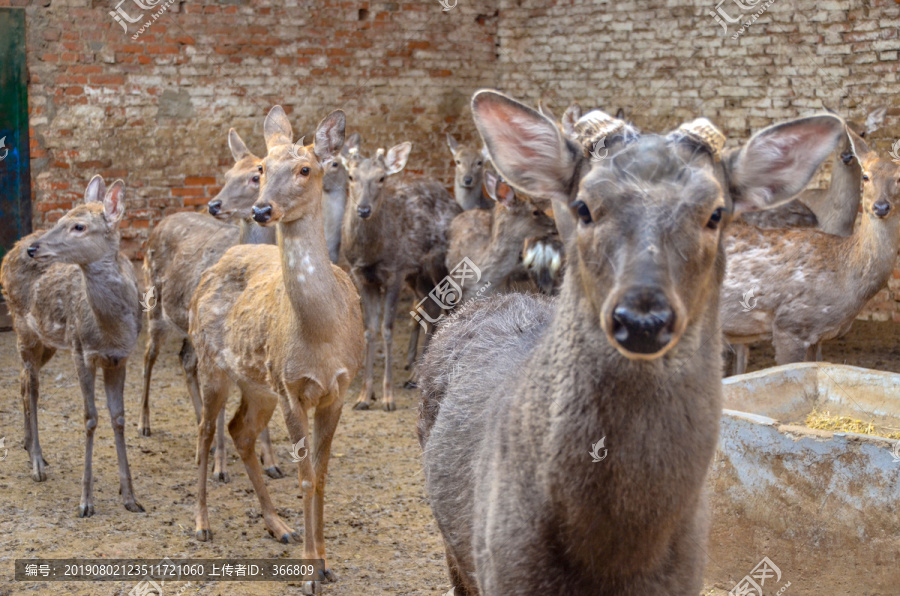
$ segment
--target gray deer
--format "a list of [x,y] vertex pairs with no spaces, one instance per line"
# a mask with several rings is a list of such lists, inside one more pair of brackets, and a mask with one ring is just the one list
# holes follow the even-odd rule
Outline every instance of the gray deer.
[[[556,209],[568,209],[578,224],[566,240],[567,270],[559,299],[512,294],[469,304],[437,330],[422,364],[419,429],[429,499],[443,537],[454,595],[551,594],[603,596],[696,595],[701,588],[707,523],[702,490],[717,441],[721,404],[721,336],[718,319],[719,287],[725,272],[723,231],[735,214],[780,204],[800,191],[840,139],[844,122],[833,114],[802,118],[763,129],[737,150],[723,152],[724,136],[706,119],[698,119],[667,135],[639,134],[626,123],[594,110],[577,121],[580,144],[564,137],[551,119],[495,91],[478,91],[471,102],[474,119],[501,176],[526,194],[553,198]],[[606,136],[609,158],[592,162],[588,154],[593,140]],[[609,456],[593,464],[589,450],[604,437]]]

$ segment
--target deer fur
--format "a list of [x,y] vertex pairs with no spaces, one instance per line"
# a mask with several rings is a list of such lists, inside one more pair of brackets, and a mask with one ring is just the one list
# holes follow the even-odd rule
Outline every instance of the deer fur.
[[[569,208],[578,225],[566,241],[567,269],[559,299],[513,294],[471,303],[439,328],[422,361],[419,430],[429,499],[444,541],[455,596],[482,594],[696,595],[701,590],[707,525],[702,487],[717,441],[721,402],[721,367],[718,296],[725,269],[724,229],[734,214],[782,203],[800,191],[837,143],[843,126],[839,117],[824,115],[790,121],[758,132],[743,148],[722,154],[717,142],[699,140],[696,130],[712,128],[699,120],[669,135],[640,134],[621,120],[606,134],[610,158],[592,162],[584,147],[564,137],[551,120],[495,91],[479,91],[472,100],[473,115],[499,173],[515,187],[532,196],[550,196],[557,209]],[[609,457],[593,464],[588,450],[604,436]]]
[[493,173],[489,171],[484,174],[487,193],[495,203],[494,209],[463,211],[452,220],[448,232],[449,245],[446,261],[448,272],[467,257],[481,270],[481,278],[477,284],[470,283],[462,285],[462,301],[466,301],[478,294],[483,296],[500,290],[515,273],[527,273],[523,261],[523,246],[526,239],[545,238],[557,234],[554,222],[527,197],[519,195]]
[[[850,237],[841,237],[810,229],[766,230],[745,226],[735,227],[726,242],[729,267],[722,294],[721,315],[725,337],[730,344],[743,344],[763,340],[773,340],[778,364],[816,359],[817,344],[845,334],[865,304],[886,285],[892,274],[900,240],[900,166],[871,150],[862,138],[848,130],[853,153],[862,169],[863,189],[862,199],[863,211],[860,224]],[[742,304],[743,297],[753,289],[754,297],[746,302],[753,307],[748,313]]]
[[[157,297],[157,306],[149,311],[149,331],[145,356],[140,431],[143,436],[150,436],[149,392],[153,368],[166,335],[174,331],[183,341],[179,355],[198,424],[200,419],[201,402],[197,374],[197,360],[189,336],[189,307],[191,298],[203,273],[219,260],[227,249],[237,244],[275,244],[274,230],[263,228],[251,222],[251,208],[259,193],[259,168],[262,160],[250,152],[236,131],[231,129],[227,140],[235,163],[225,175],[225,184],[208,206],[211,215],[189,212],[178,213],[168,216],[155,226],[148,239],[144,261],[145,286],[153,289]],[[217,438],[213,477],[223,482],[228,482],[225,434],[225,413],[223,408],[217,422]],[[267,428],[261,434],[262,458],[266,474],[274,479],[285,476],[278,466]]]
[[492,199],[483,192],[483,183],[484,165],[489,160],[484,149],[480,151],[466,145],[458,143],[454,136],[448,133],[446,139],[454,160],[454,196],[457,203],[463,210],[480,209],[489,209],[493,207]]
[[[349,206],[345,213],[342,234],[342,257],[349,265],[351,275],[361,295],[366,324],[366,354],[363,386],[354,409],[369,409],[375,400],[373,385],[375,346],[380,317],[385,356],[385,370],[383,382],[383,407],[390,412],[394,410],[392,375],[392,335],[397,303],[403,285],[407,284],[418,298],[423,298],[446,274],[447,231],[453,218],[462,210],[439,182],[426,179],[405,180],[397,175],[405,167],[412,145],[407,142],[392,147],[386,154],[382,148],[371,158],[348,160],[349,190]],[[426,300],[425,305],[434,321],[441,310],[432,300]]]
[[[283,543],[300,536],[279,518],[267,490],[253,445],[279,403],[293,444],[308,444],[309,455],[297,465],[303,503],[305,531],[303,557],[326,560],[324,537],[324,493],[330,450],[346,391],[362,363],[364,336],[359,297],[349,276],[330,261],[323,228],[323,176],[332,159],[337,158],[344,139],[345,115],[340,111],[333,112],[318,125],[312,146],[299,147],[292,145],[292,128],[282,107],[274,106],[264,122],[266,148],[259,196],[253,207],[255,222],[277,230],[277,246],[241,245],[233,247],[203,275],[190,304],[190,335],[197,352],[202,401],[198,440],[199,472],[196,535],[199,540],[212,539],[207,508],[207,462],[215,421],[226,400],[229,385],[235,382],[241,393],[240,407],[227,426],[260,502],[267,531]],[[315,410],[315,437],[308,443],[308,410]],[[324,579],[334,581],[334,574],[326,567]]]
[[49,230],[35,232],[18,241],[6,256],[0,268],[0,283],[11,314],[22,365],[20,378],[23,403],[25,448],[29,452],[33,481],[42,482],[48,477],[38,435],[39,371],[57,350],[70,350],[84,401],[85,457],[78,517],[90,517],[94,512],[92,463],[93,441],[98,419],[95,403],[96,368],[102,368],[105,392],[115,438],[121,498],[127,511],[144,512],[143,507],[135,499],[125,443],[124,391],[127,360],[136,345],[142,322],[137,283],[131,263],[119,250],[120,234],[118,227],[125,210],[125,186],[119,179],[107,189],[101,176],[93,176],[85,192],[85,204],[74,207]]

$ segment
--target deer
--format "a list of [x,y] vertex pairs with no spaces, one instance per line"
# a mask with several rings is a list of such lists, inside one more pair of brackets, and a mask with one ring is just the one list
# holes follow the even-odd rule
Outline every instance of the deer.
[[[831,177],[828,189],[806,189],[794,200],[778,209],[744,214],[743,220],[758,227],[769,228],[784,228],[803,227],[816,228],[826,233],[846,237],[852,234],[859,210],[862,176],[860,165],[854,157],[848,136],[844,137],[832,156]],[[886,107],[881,107],[869,112],[864,123],[847,121],[848,128],[863,138],[879,129],[886,114]]]
[[[853,153],[849,136],[844,136],[833,154],[830,183],[828,189],[806,189],[794,200],[776,209],[747,213],[742,216],[742,221],[763,228],[816,228],[826,233],[844,237],[852,235],[859,210],[862,182],[862,170]],[[864,123],[846,121],[848,129],[863,138],[879,129],[886,114],[886,108],[882,107],[869,112]],[[734,353],[734,374],[746,373],[749,356],[749,344],[741,343],[730,347]],[[821,343],[815,347],[817,361],[822,359]]]
[[[738,227],[727,237],[726,244],[729,266],[723,289],[720,315],[726,340],[734,346],[762,340],[772,340],[778,365],[821,358],[817,354],[820,343],[844,335],[868,301],[886,285],[892,274],[900,240],[900,165],[878,155],[863,139],[848,127],[847,134],[855,158],[861,167],[863,211],[859,225],[849,237],[836,236],[813,229],[770,230],[744,226]],[[735,373],[746,372],[746,360],[737,359]]]
[[454,160],[455,167],[454,174],[454,196],[457,203],[463,210],[482,209],[489,209],[493,207],[492,199],[483,192],[483,176],[485,163],[490,159],[484,150],[479,151],[467,145],[460,144],[451,133],[447,133],[446,139]]
[[[539,239],[548,244],[550,236],[557,236],[554,222],[528,197],[518,196],[512,188],[489,170],[484,174],[486,191],[495,204],[492,210],[475,209],[462,212],[452,220],[448,232],[447,271],[451,270],[465,258],[469,258],[479,269],[481,273],[478,284],[462,284],[460,302],[465,302],[477,295],[487,295],[503,287],[516,272],[525,273],[527,265],[537,265],[535,257],[543,258],[543,243],[538,249]],[[526,241],[531,241],[530,263],[523,264],[523,247]]]
[[[722,403],[718,290],[725,273],[725,231],[732,218],[748,210],[777,206],[799,193],[837,143],[844,127],[840,118],[827,113],[780,123],[757,132],[743,147],[724,152],[725,137],[708,119],[697,119],[668,134],[645,134],[597,109],[578,120],[579,143],[564,136],[551,119],[499,92],[481,89],[472,97],[472,115],[499,174],[518,191],[551,199],[556,209],[567,209],[578,224],[565,240],[567,267],[559,297],[513,293],[470,303],[439,326],[421,363],[418,429],[429,501],[444,542],[453,594],[610,594],[632,596],[659,593],[696,596],[702,586],[707,525],[703,493],[706,474],[716,448]],[[610,157],[597,162],[589,157],[593,142],[605,136]],[[593,464],[589,451],[604,439],[607,451]]]
[[[323,179],[323,215],[326,241],[332,263],[338,263],[340,253],[341,233],[345,208],[346,208],[348,180],[347,171],[340,158],[332,161],[326,174]],[[345,143],[345,147],[349,146],[357,151],[360,144],[360,133],[352,133]]]
[[[405,283],[420,300],[448,274],[445,263],[448,246],[447,233],[452,220],[463,210],[438,181],[422,178],[406,180],[397,176],[405,167],[412,147],[411,143],[403,142],[386,151],[381,147],[374,157],[347,159],[349,183],[348,198],[349,205],[344,215],[341,252],[361,296],[366,328],[366,352],[363,385],[353,409],[370,410],[375,400],[373,384],[377,332],[380,318],[385,357],[385,369],[383,381],[383,408],[387,411],[395,411],[392,376],[392,339],[398,299]],[[436,322],[443,308],[432,300],[425,300],[424,305],[429,320]],[[410,341],[410,351],[417,345],[418,328]],[[416,378],[413,370],[408,385]]]
[[[274,230],[260,227],[251,222],[251,207],[258,196],[261,159],[251,152],[233,127],[228,133],[228,145],[235,162],[225,175],[225,185],[208,205],[209,215],[195,212],[179,212],[166,217],[156,225],[148,238],[143,267],[145,283],[156,295],[156,307],[148,310],[149,330],[145,355],[141,407],[140,432],[142,436],[151,436],[149,398],[152,371],[160,348],[169,333],[174,332],[183,340],[179,356],[198,424],[201,408],[200,391],[197,378],[197,359],[188,334],[190,300],[203,273],[219,260],[226,250],[237,244],[275,244]],[[223,409],[217,423],[217,439],[213,476],[220,482],[231,482],[227,469],[225,429],[225,413]],[[266,474],[274,479],[283,477],[266,427],[261,436],[262,460]]]
[[[231,248],[202,277],[190,305],[190,335],[197,354],[202,403],[201,421],[198,427],[198,490],[195,537],[202,542],[212,539],[207,506],[207,459],[217,417],[225,402],[231,382],[240,388],[241,404],[227,427],[261,505],[267,531],[282,544],[301,537],[279,517],[265,485],[255,450],[255,440],[279,404],[296,451],[308,449],[298,465],[298,478],[303,500],[305,534],[303,552],[305,558],[326,560],[323,517],[326,477],[332,440],[340,418],[344,397],[363,360],[364,332],[359,296],[349,275],[331,262],[325,239],[323,220],[323,177],[332,160],[337,158],[344,140],[345,116],[339,109],[326,116],[316,127],[313,144],[299,147],[292,143],[292,128],[282,106],[273,106],[263,125],[267,154],[263,160],[259,194],[252,211],[256,223],[277,229],[277,245],[239,245]],[[307,593],[318,591],[319,582],[337,580],[327,563],[320,577],[303,585]],[[314,410],[315,435],[307,448],[310,410]]]
[[98,422],[94,391],[97,368],[102,370],[104,387],[115,439],[121,497],[126,510],[135,513],[145,512],[134,493],[125,440],[124,391],[127,361],[136,344],[143,323],[137,281],[130,261],[119,251],[120,239],[119,224],[125,212],[125,184],[118,179],[107,189],[103,178],[98,175],[91,179],[85,191],[84,204],[75,206],[46,231],[37,231],[18,241],[6,256],[0,268],[0,281],[11,315],[22,365],[20,380],[24,414],[24,445],[30,457],[32,481],[42,482],[47,479],[47,461],[43,458],[38,432],[39,372],[59,349],[71,352],[84,403],[85,460],[78,517],[85,518],[94,515],[92,460],[94,435]]

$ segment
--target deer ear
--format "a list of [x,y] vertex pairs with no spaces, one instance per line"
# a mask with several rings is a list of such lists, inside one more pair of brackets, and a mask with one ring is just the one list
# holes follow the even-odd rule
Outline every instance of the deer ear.
[[505,181],[498,177],[493,173],[489,171],[485,173],[485,184],[489,197],[499,204],[509,207],[515,202],[516,198],[515,191]]
[[446,138],[448,146],[453,154],[455,155],[458,149],[458,143],[456,139],[450,133],[446,133]]
[[322,163],[335,158],[340,152],[344,142],[346,119],[344,112],[340,110],[335,110],[321,121],[316,129],[314,145],[314,152],[316,156]]
[[747,211],[770,208],[789,200],[805,188],[820,165],[832,152],[846,132],[845,125],[840,117],[828,113],[796,119],[768,127],[757,133],[738,151],[729,156],[726,163],[726,173],[732,196],[734,215]]
[[268,151],[277,145],[292,144],[292,128],[284,110],[279,104],[270,109],[264,123],[264,135]]
[[115,181],[106,193],[103,202],[106,219],[109,225],[113,226],[121,220],[125,210],[125,183],[120,179]]
[[575,185],[579,163],[584,159],[579,148],[572,142],[564,138],[554,122],[529,107],[495,91],[481,90],[474,95],[472,102],[473,117],[498,173],[514,187],[529,195],[549,198],[559,205],[560,210],[567,209],[571,193]]
[[565,110],[561,123],[564,134],[568,137],[571,138],[575,136],[575,124],[582,116],[582,111],[580,105],[577,103],[573,103]]
[[865,123],[865,133],[868,135],[878,130],[883,124],[886,113],[886,106],[883,106],[870,112],[867,116]]
[[237,162],[252,154],[234,128],[229,129],[228,142],[228,146],[236,163]]
[[101,175],[95,175],[90,181],[85,191],[84,197],[85,203],[97,202],[102,201],[106,193],[106,185]]
[[406,166],[412,145],[410,142],[404,142],[393,147],[389,150],[385,159],[385,163],[387,167],[386,174],[390,175],[398,173]]

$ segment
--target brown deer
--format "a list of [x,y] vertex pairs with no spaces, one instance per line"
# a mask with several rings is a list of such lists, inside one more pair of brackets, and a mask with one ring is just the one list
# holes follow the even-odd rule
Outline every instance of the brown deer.
[[[725,337],[732,345],[764,340],[773,340],[777,364],[816,359],[817,344],[845,334],[865,304],[886,285],[892,274],[900,240],[900,165],[878,156],[861,137],[848,130],[853,153],[862,170],[863,190],[862,200],[863,212],[860,224],[850,237],[840,237],[811,229],[767,230],[744,226],[735,227],[725,240],[729,266],[723,287],[721,315]],[[736,373],[746,372],[746,361],[736,363]]]
[[[392,379],[392,339],[397,302],[404,284],[408,285],[420,299],[446,276],[447,231],[453,218],[462,211],[440,183],[425,179],[404,180],[395,175],[405,167],[412,145],[407,141],[393,147],[386,153],[380,148],[374,158],[348,160],[349,190],[349,206],[345,213],[342,234],[342,256],[350,266],[351,275],[359,290],[366,322],[366,353],[363,386],[354,409],[369,409],[375,400],[373,385],[375,346],[380,317],[385,356],[385,370],[383,382],[383,408],[388,411],[395,410]],[[426,300],[425,305],[431,320],[436,320],[442,310],[434,301]]]
[[[526,239],[547,238],[557,234],[554,222],[527,197],[517,195],[513,189],[489,170],[484,175],[486,192],[495,203],[494,209],[488,210],[477,209],[462,212],[452,220],[448,232],[447,270],[451,270],[465,258],[469,258],[482,272],[478,284],[465,284],[461,286],[463,303],[478,294],[485,295],[500,290],[515,273],[526,273],[526,268],[523,262],[523,247]],[[536,255],[532,253],[532,265]]]
[[[458,315],[439,327],[422,362],[419,429],[429,501],[443,536],[454,594],[536,594],[695,595],[701,590],[707,525],[702,495],[707,470],[716,447],[721,406],[721,364],[718,295],[726,264],[723,230],[734,215],[786,201],[802,189],[842,135],[842,120],[827,114],[787,122],[759,131],[739,150],[723,153],[724,137],[705,119],[696,120],[667,135],[641,134],[623,122],[594,110],[577,122],[581,143],[565,138],[552,120],[495,91],[478,91],[471,102],[474,119],[500,175],[528,195],[551,197],[557,209],[569,209],[578,226],[566,241],[567,269],[559,299],[513,293],[467,304]],[[610,157],[593,162],[588,154],[593,142],[605,135]],[[607,451],[600,454],[596,446],[603,438]]]
[[[209,204],[209,212],[214,216],[190,212],[177,213],[166,217],[155,227],[148,238],[144,261],[145,284],[157,295],[156,307],[149,310],[149,332],[145,356],[140,431],[143,436],[150,436],[149,392],[153,368],[166,335],[174,331],[183,341],[179,355],[198,424],[200,419],[201,400],[197,376],[197,360],[188,334],[190,301],[203,273],[219,260],[226,250],[237,244],[275,244],[275,232],[250,222],[251,208],[258,197],[261,159],[251,153],[235,130],[231,128],[227,141],[236,164],[226,173],[224,187]],[[224,421],[225,413],[223,409],[217,423],[217,441],[213,475],[218,480],[228,482]],[[278,466],[267,428],[261,434],[262,459],[266,474],[274,479],[285,476]],[[239,226],[234,226],[231,221],[237,221]]]
[[[329,260],[322,218],[323,177],[332,160],[338,157],[344,138],[345,115],[335,110],[318,125],[312,145],[299,147],[292,144],[292,128],[282,107],[274,106],[265,119],[264,130],[268,153],[264,159],[259,197],[253,207],[255,222],[277,230],[278,246],[242,245],[232,248],[204,274],[190,304],[190,334],[197,353],[203,407],[198,439],[199,474],[196,537],[203,541],[212,539],[207,510],[207,460],[216,418],[225,403],[230,383],[236,383],[241,393],[240,407],[227,426],[260,502],[267,531],[284,544],[300,536],[279,518],[266,488],[253,447],[279,402],[294,447],[308,445],[308,455],[298,465],[305,523],[304,558],[325,559],[323,511],[326,475],[332,442],[347,389],[361,365],[364,342],[359,297],[349,276]],[[308,411],[314,408],[315,436],[309,445],[305,443],[309,432]],[[323,578],[334,582],[334,574],[326,567]]]
[[[852,234],[859,210],[862,178],[861,168],[853,155],[849,137],[844,137],[833,154],[830,183],[828,189],[805,189],[796,199],[776,209],[744,214],[742,220],[758,227],[769,228],[814,227],[827,233],[846,237]],[[863,138],[874,132],[883,124],[886,108],[882,107],[869,112],[864,123],[847,122],[848,128]]]
[[454,136],[448,133],[446,139],[454,160],[454,196],[457,203],[463,210],[480,209],[490,209],[493,205],[490,199],[483,191],[483,180],[484,166],[488,159],[484,150],[479,151],[467,145],[458,143]]
[[119,179],[107,190],[101,176],[93,176],[85,192],[85,204],[74,207],[48,231],[38,231],[20,240],[6,256],[0,269],[0,283],[9,306],[23,367],[20,377],[23,402],[25,447],[30,456],[33,481],[42,482],[47,478],[38,432],[39,371],[59,349],[71,351],[84,402],[85,456],[79,517],[94,515],[92,463],[93,440],[98,421],[95,399],[96,368],[102,368],[105,392],[115,438],[121,495],[125,508],[132,512],[144,512],[143,507],[135,499],[125,443],[124,391],[127,360],[135,346],[141,329],[142,319],[137,283],[131,263],[119,250],[120,234],[118,227],[125,210],[125,184]]

